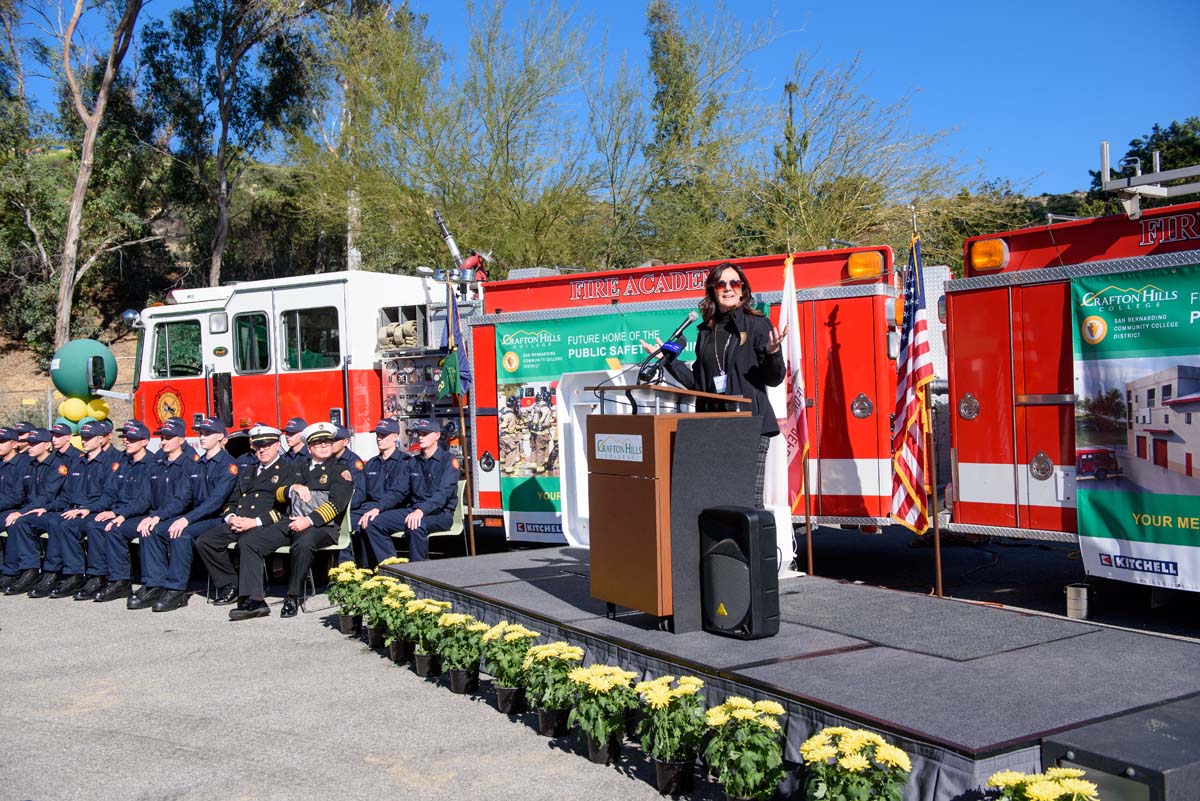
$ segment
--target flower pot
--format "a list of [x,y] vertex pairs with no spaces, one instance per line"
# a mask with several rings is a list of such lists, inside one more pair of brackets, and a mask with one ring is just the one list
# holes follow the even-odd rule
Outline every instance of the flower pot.
[[376,649],[383,647],[384,640],[387,632],[383,626],[378,626],[368,625],[366,627],[367,639],[369,647]]
[[414,669],[417,675],[421,677],[434,677],[440,675],[442,671],[441,660],[440,655],[434,654],[425,654],[417,653],[414,657]]
[[661,795],[673,795],[689,793],[693,790],[695,771],[694,760],[674,761],[664,761],[653,759],[656,771],[656,787]]
[[414,652],[414,643],[397,637],[389,646],[389,655],[393,662],[397,664],[405,664],[411,660]]
[[351,636],[357,635],[361,629],[362,621],[362,615],[351,615],[339,614],[338,619],[340,632],[344,635]]
[[563,709],[550,710],[540,709],[537,712],[539,734],[548,737],[563,737],[566,733],[569,710]]
[[615,734],[604,741],[597,740],[590,735],[586,735],[588,750],[588,758],[592,763],[607,765],[619,760],[621,748],[621,742],[619,734]]
[[479,678],[479,674],[478,670],[452,668],[449,670],[450,682],[450,688],[453,693],[460,694],[472,693],[478,689]]
[[497,710],[505,714],[518,714],[526,710],[525,687],[507,687],[495,685]]

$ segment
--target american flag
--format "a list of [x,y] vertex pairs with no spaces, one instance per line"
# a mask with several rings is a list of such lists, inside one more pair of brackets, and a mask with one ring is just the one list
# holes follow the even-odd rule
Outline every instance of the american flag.
[[893,457],[892,518],[920,535],[929,528],[928,495],[931,490],[929,482],[929,455],[926,445],[930,425],[927,387],[933,378],[933,367],[928,338],[928,323],[923,287],[919,236],[913,235],[905,279],[903,316],[898,364],[897,391],[893,440]]
[[779,326],[787,329],[782,349],[785,364],[787,397],[786,418],[780,422],[787,443],[788,481],[788,500],[792,512],[803,502],[806,458],[809,447],[800,327],[792,265],[793,260],[790,255],[786,260]]

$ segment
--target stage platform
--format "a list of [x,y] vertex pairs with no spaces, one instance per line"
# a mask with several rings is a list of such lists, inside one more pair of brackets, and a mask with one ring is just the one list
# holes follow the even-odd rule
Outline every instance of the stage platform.
[[825,725],[865,726],[888,736],[912,756],[914,771],[904,798],[925,801],[968,801],[992,772],[1005,769],[1040,771],[1042,738],[1093,723],[1138,713],[1200,694],[1200,644],[1045,616],[812,577],[785,578],[780,583],[781,626],[777,637],[745,642],[700,632],[676,635],[658,630],[656,619],[631,611],[608,620],[604,603],[589,596],[588,550],[558,547],[398,565],[386,569],[411,584],[419,595],[453,602],[454,608],[490,623],[506,618],[585,648],[587,662],[615,663],[649,677],[690,672],[706,679],[709,703],[719,703],[729,693],[777,700],[788,709],[786,758],[798,762],[798,745]]

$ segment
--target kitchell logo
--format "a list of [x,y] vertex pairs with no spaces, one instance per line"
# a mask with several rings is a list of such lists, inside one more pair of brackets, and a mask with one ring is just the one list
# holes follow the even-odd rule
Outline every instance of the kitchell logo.
[[1178,562],[1129,557],[1121,554],[1102,554],[1098,555],[1102,566],[1139,572],[1175,576],[1179,575]]

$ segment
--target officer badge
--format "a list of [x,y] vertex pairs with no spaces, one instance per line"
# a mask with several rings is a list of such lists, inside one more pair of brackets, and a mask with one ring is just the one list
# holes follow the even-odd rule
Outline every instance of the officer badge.
[[341,475],[342,478],[347,481],[352,481],[352,477],[349,470],[344,470]]
[[274,474],[271,478],[272,483],[277,483],[279,482],[279,478],[278,474]]
[[231,475],[238,475],[238,468],[236,464],[230,464],[228,469]]
[[319,484],[324,485],[328,483],[328,474],[322,473],[319,479]]
[[118,462],[113,462],[111,469],[114,473],[115,472],[119,469],[120,463]]

